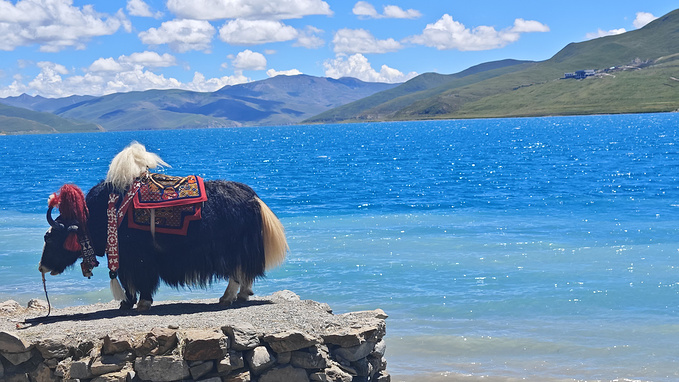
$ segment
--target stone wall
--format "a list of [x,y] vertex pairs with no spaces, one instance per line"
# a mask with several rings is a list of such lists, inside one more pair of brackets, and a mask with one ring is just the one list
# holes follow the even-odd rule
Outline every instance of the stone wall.
[[[86,319],[88,323],[108,319],[95,316],[73,316],[74,331],[63,330],[68,315],[60,315],[59,325],[50,322],[26,328],[22,322],[17,322],[15,331],[0,325],[0,380],[9,382],[22,381],[170,381],[241,382],[248,381],[271,382],[322,381],[391,381],[386,369],[385,352],[386,315],[380,310],[334,315],[326,308],[327,317],[319,313],[325,304],[296,301],[314,308],[304,312],[288,305],[264,320],[277,322],[266,325],[256,319],[251,323],[242,321],[214,322],[211,328],[204,324],[190,325],[193,314],[150,316],[151,324],[157,324],[158,317],[171,319],[173,324],[139,331],[126,327],[107,328],[107,334],[77,330],[78,322]],[[130,320],[144,320],[146,316],[139,314],[126,318]],[[317,318],[302,317],[306,314],[315,314]],[[132,321],[134,327],[139,328],[139,321]],[[272,304],[263,308],[279,309]],[[228,310],[236,312],[248,306]],[[102,321],[100,325],[106,328],[109,323]],[[195,316],[196,324],[203,319]],[[286,312],[294,316],[285,317]],[[218,313],[214,319],[221,319]]]

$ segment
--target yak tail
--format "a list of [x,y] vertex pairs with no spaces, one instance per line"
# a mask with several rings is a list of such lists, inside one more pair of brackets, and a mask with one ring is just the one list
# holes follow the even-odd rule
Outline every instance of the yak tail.
[[135,178],[139,177],[151,169],[161,166],[171,167],[167,163],[162,160],[157,154],[148,152],[142,144],[134,141],[114,157],[110,165],[105,181],[113,186],[116,191],[123,192],[134,182]]
[[284,261],[286,254],[289,249],[286,238],[283,225],[277,217],[261,199],[256,199],[260,206],[262,221],[262,229],[265,257],[265,270],[271,269],[279,265]]

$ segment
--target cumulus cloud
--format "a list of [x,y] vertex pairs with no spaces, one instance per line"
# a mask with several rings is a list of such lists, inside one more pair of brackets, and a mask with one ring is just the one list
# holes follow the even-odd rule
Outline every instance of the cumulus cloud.
[[454,20],[449,14],[444,14],[436,23],[427,24],[422,34],[407,38],[406,41],[411,43],[434,47],[440,50],[456,49],[462,51],[477,51],[501,48],[518,40],[522,33],[539,32],[549,32],[549,27],[537,21],[532,20],[516,19],[513,26],[499,31],[490,26],[480,26],[469,29],[463,24]]
[[384,53],[396,51],[402,48],[401,43],[391,38],[384,40],[377,40],[369,31],[362,29],[349,29],[345,28],[337,31],[334,36],[333,41],[335,53],[345,53],[349,54],[358,53]]
[[318,28],[311,26],[307,26],[304,30],[298,31],[297,40],[292,46],[299,46],[311,49],[321,48],[325,43],[325,42],[319,35],[325,32]]
[[263,54],[246,49],[245,51],[239,52],[236,56],[232,61],[232,65],[237,69],[244,70],[262,70],[266,69],[267,61]]
[[334,59],[326,60],[323,64],[325,71],[325,76],[333,78],[352,77],[368,82],[376,82],[397,83],[404,82],[416,76],[417,72],[412,72],[405,74],[396,69],[383,65],[379,72],[373,69],[367,58],[361,54],[355,54],[348,56],[341,54]]
[[625,28],[614,29],[606,31],[603,30],[599,28],[596,32],[591,32],[586,34],[586,39],[593,39],[608,36],[621,34],[626,32]]
[[151,10],[148,4],[147,4],[142,0],[128,0],[126,8],[129,14],[133,16],[146,17],[151,17],[158,18],[162,17],[162,12],[159,11],[154,13]]
[[36,44],[40,46],[40,50],[46,52],[57,52],[67,48],[84,49],[88,41],[95,37],[114,34],[121,28],[131,32],[131,24],[121,9],[114,15],[96,12],[92,5],[86,5],[82,7],[74,7],[71,0],[20,0],[15,3],[0,0],[0,50],[11,51],[18,47]]
[[294,69],[281,71],[277,71],[273,69],[270,69],[266,71],[267,76],[270,77],[274,77],[280,75],[292,76],[301,74],[303,73],[296,69]]
[[43,96],[56,98],[74,95],[91,95],[98,96],[118,92],[141,91],[152,89],[181,89],[205,92],[215,91],[227,85],[233,85],[241,83],[250,82],[250,78],[243,76],[242,71],[237,71],[234,75],[215,78],[207,78],[199,72],[195,72],[192,81],[184,83],[173,77],[166,77],[153,71],[153,68],[167,66],[174,62],[174,57],[167,55],[159,55],[154,52],[142,52],[116,58],[101,58],[92,63],[82,74],[77,75],[72,73],[64,66],[56,63],[44,61],[36,63],[41,72],[26,83],[21,76],[15,76],[14,82],[10,86],[0,89],[0,97],[17,96],[23,93],[32,94],[39,94]]
[[115,59],[111,57],[107,58],[100,58],[93,62],[88,69],[89,72],[119,72],[132,70],[135,66],[150,67],[168,67],[176,65],[176,57],[166,53],[162,55],[152,51],[145,51],[133,53],[128,56],[122,55]]
[[330,7],[325,1],[317,0],[279,0],[275,1],[265,0],[167,0],[167,7],[170,11],[181,18],[204,20],[235,19],[241,18],[252,19],[271,19],[276,20],[301,18],[310,15],[332,15]]
[[352,12],[360,18],[390,18],[409,19],[413,19],[421,17],[421,13],[414,9],[403,10],[403,9],[395,5],[385,5],[383,8],[383,13],[379,14],[373,5],[365,1],[359,1],[353,6]]
[[298,31],[293,27],[286,25],[280,21],[268,20],[254,20],[236,19],[228,22],[220,28],[219,33],[220,39],[225,42],[234,45],[245,45],[260,44],[293,40],[298,36]]
[[150,28],[149,30],[139,33],[139,38],[144,44],[151,45],[169,44],[170,48],[178,52],[184,52],[192,50],[198,50],[209,51],[212,38],[216,31],[214,27],[207,21],[201,20],[180,19],[163,22],[159,28]]
[[215,91],[229,85],[235,85],[243,83],[251,82],[250,78],[243,76],[242,72],[238,71],[232,76],[222,76],[224,77],[206,79],[204,75],[199,72],[195,72],[192,82],[181,85],[183,89],[202,92],[210,92]]
[[656,19],[657,19],[657,17],[650,13],[646,12],[637,12],[636,15],[635,19],[633,22],[634,27],[637,28],[641,28],[648,24]]

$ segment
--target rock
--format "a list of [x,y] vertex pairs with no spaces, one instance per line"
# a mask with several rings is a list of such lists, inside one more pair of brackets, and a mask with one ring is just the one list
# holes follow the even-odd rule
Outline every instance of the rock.
[[290,363],[292,352],[281,352],[283,353],[278,353],[276,354],[277,358],[277,363],[280,364],[285,364]]
[[257,331],[251,324],[245,323],[241,323],[222,327],[224,333],[229,336],[231,346],[233,349],[241,351],[253,349],[260,345],[259,333]]
[[71,379],[88,379],[94,376],[91,372],[89,367],[90,359],[86,357],[85,359],[74,361],[70,364],[69,375]]
[[190,373],[188,365],[185,360],[169,356],[148,356],[146,357],[140,357],[135,360],[134,369],[141,380],[148,380],[162,382],[166,382],[190,378]]
[[127,368],[116,372],[109,373],[95,377],[89,382],[125,382],[133,380],[135,373],[131,368]]
[[250,372],[249,371],[245,371],[232,375],[230,375],[224,378],[223,379],[224,382],[250,382],[251,380]]
[[25,351],[27,352],[15,353],[0,352],[1,355],[11,363],[16,366],[21,364],[31,359],[33,355],[33,351]]
[[289,290],[281,290],[283,291],[278,291],[272,294],[272,300],[287,301],[299,301],[300,297],[296,294],[293,292]]
[[228,341],[226,336],[221,332],[210,330],[205,330],[194,329],[185,331],[184,348],[183,352],[185,360],[194,361],[211,360],[222,359],[227,352],[228,348]]
[[149,354],[158,355],[164,355],[177,345],[178,339],[175,330],[164,328],[153,328],[145,337],[141,342],[138,347],[135,348],[135,352],[140,356],[144,356]]
[[376,382],[391,382],[391,378],[389,374],[385,371],[381,371],[372,379]]
[[194,380],[197,380],[207,374],[212,370],[214,366],[214,362],[212,361],[208,361],[206,362],[200,363],[191,367],[190,368],[189,370],[191,375]]
[[377,342],[371,355],[378,358],[384,357],[384,356],[386,352],[386,342],[383,340],[379,340],[381,341]]
[[19,313],[23,311],[24,310],[22,306],[17,302],[13,300],[6,300],[8,301],[1,302],[0,305],[0,314],[4,314],[11,315]]
[[290,330],[265,336],[263,338],[268,344],[276,353],[289,352],[313,346],[319,343],[319,339],[315,338],[308,334],[294,330]]
[[350,374],[341,369],[336,365],[332,365],[331,367],[326,369],[322,372],[314,373],[310,375],[310,381],[317,382],[352,382],[353,378]]
[[259,346],[254,349],[246,353],[245,358],[248,363],[253,374],[257,375],[262,373],[265,370],[275,364],[276,358],[269,351],[265,346]]
[[0,335],[0,351],[10,353],[22,353],[28,351],[32,348],[32,345],[19,336],[1,330]]
[[104,338],[102,350],[102,354],[114,354],[123,352],[127,352],[133,349],[133,337],[128,332],[121,330],[117,330],[113,332],[104,336]]
[[36,343],[36,347],[41,354],[43,358],[47,359],[54,358],[62,360],[67,358],[72,355],[72,349],[67,344],[68,341],[65,336],[58,336],[56,337],[51,337],[45,338],[41,340]]
[[30,372],[29,374],[31,381],[36,382],[51,382],[55,380],[52,370],[44,364],[40,363],[34,371]]
[[259,377],[259,382],[308,382],[309,380],[306,370],[288,365],[289,366],[275,368],[267,371]]
[[219,377],[214,377],[199,381],[200,382],[222,382],[222,379]]
[[344,360],[352,362],[368,356],[373,350],[376,345],[372,342],[365,342],[359,345],[347,348],[343,347],[336,349],[334,352],[336,356]]
[[64,378],[68,376],[68,371],[69,371],[72,360],[71,358],[67,358],[59,362],[55,369],[55,375],[59,377]]
[[126,365],[128,361],[134,360],[134,352],[128,352],[126,353],[120,353],[112,355],[103,355],[94,359],[90,367],[92,374],[96,376],[117,372],[122,370]]
[[244,360],[241,352],[229,351],[225,358],[219,361],[217,365],[217,370],[219,374],[227,374],[234,370],[239,369],[244,367]]
[[366,341],[376,342],[383,338],[386,332],[386,325],[384,321],[380,321],[361,326],[349,328],[344,328],[324,334],[322,337],[325,343],[338,345],[342,347],[350,347],[359,345]]
[[309,348],[308,351],[298,351],[292,352],[290,363],[291,365],[299,368],[317,370],[325,369],[328,365],[329,359],[329,353],[327,347],[324,345],[316,345],[316,346]]
[[37,310],[48,310],[49,306],[47,302],[48,301],[37,299],[32,299],[28,301],[27,307],[28,309]]

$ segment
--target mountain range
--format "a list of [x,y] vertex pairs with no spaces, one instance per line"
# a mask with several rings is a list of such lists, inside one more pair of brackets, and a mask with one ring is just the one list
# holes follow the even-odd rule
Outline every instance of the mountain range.
[[209,94],[182,90],[152,90],[141,92],[117,93],[99,97],[77,96],[55,99],[24,95],[0,99],[0,133],[106,131],[273,125],[402,120],[473,118],[679,111],[679,10],[675,10],[634,31],[567,45],[550,59],[543,61],[504,60],[480,64],[455,74],[424,73],[402,84],[367,83],[353,78],[332,79],[305,75],[275,77],[260,81],[225,87]]

